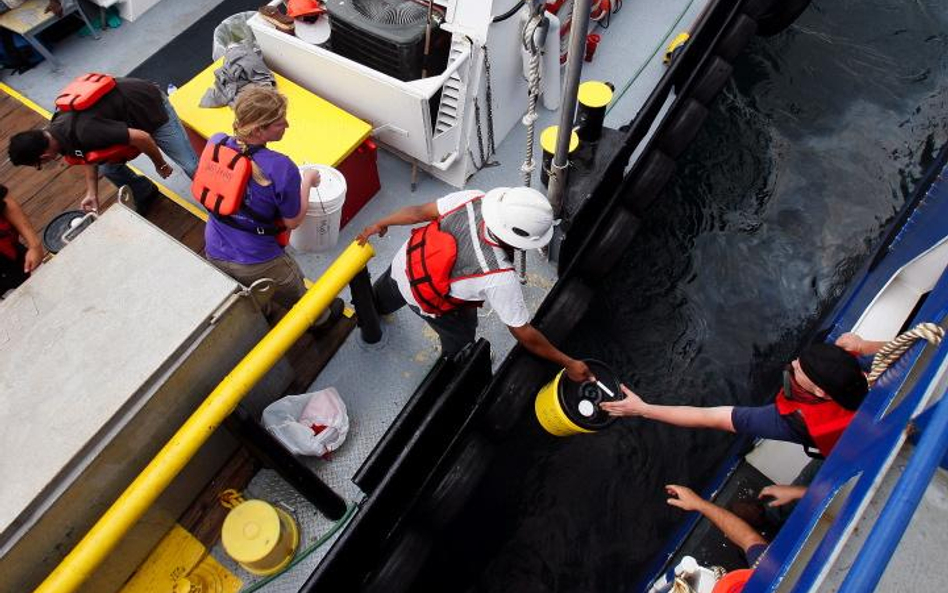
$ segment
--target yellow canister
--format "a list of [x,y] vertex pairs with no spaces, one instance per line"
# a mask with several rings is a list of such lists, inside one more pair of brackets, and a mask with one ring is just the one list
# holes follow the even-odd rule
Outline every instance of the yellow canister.
[[546,431],[555,436],[568,436],[584,433],[592,433],[608,426],[615,420],[598,407],[601,402],[615,400],[619,393],[619,385],[615,375],[608,366],[599,361],[590,359],[584,361],[598,381],[578,383],[571,381],[562,370],[538,392],[535,401],[535,413],[540,424]]
[[248,500],[238,505],[229,512],[222,527],[222,541],[225,551],[246,570],[254,574],[264,576],[278,572],[287,566],[293,558],[299,543],[299,530],[293,518],[285,512],[261,500]]
[[[558,126],[555,125],[546,127],[541,134],[540,142],[542,150],[542,159],[540,180],[544,187],[548,185],[553,158],[555,154],[558,134]],[[572,154],[577,148],[579,144],[579,137],[575,131],[571,132],[568,148],[568,154]]]
[[579,139],[585,142],[597,142],[601,136],[606,109],[613,96],[613,88],[610,83],[595,81],[588,81],[581,84],[578,89],[578,103],[576,119],[576,126]]

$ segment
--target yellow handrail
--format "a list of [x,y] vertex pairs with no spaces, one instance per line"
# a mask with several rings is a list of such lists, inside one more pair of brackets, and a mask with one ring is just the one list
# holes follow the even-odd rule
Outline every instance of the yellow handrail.
[[335,261],[289,312],[238,364],[221,382],[82,539],[35,591],[35,593],[70,593],[81,585],[115,548],[125,534],[146,511],[247,393],[272,367],[330,304],[335,297],[365,266],[374,253],[371,245],[360,246],[354,241]]

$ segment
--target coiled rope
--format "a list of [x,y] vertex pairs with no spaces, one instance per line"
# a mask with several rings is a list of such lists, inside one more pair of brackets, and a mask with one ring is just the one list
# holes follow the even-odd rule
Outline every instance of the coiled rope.
[[873,359],[872,365],[868,380],[870,386],[896,361],[913,345],[916,340],[924,339],[934,346],[939,345],[944,336],[944,329],[935,323],[925,322],[919,324],[890,341],[877,352]]
[[542,22],[542,14],[535,14],[525,25],[523,31],[523,43],[525,48],[530,54],[528,88],[528,109],[521,122],[527,127],[527,135],[525,157],[521,170],[523,177],[523,184],[526,188],[531,186],[532,173],[535,168],[534,155],[535,123],[538,117],[536,106],[540,90],[540,52],[535,39],[535,34]]

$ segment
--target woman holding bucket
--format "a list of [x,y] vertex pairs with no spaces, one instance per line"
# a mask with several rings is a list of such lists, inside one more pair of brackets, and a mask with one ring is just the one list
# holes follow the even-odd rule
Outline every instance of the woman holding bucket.
[[[209,143],[220,143],[251,158],[251,173],[240,209],[231,216],[210,215],[205,232],[206,256],[211,263],[243,284],[248,285],[266,277],[274,282],[273,300],[287,310],[306,292],[302,273],[296,261],[285,252],[286,235],[303,222],[307,211],[309,191],[320,184],[319,172],[310,168],[301,175],[299,167],[287,156],[267,148],[267,143],[280,141],[289,125],[287,118],[287,98],[271,87],[250,85],[239,94],[234,105],[234,137],[216,135],[209,139]],[[328,327],[342,315],[343,303],[338,297],[314,325],[314,330]]]

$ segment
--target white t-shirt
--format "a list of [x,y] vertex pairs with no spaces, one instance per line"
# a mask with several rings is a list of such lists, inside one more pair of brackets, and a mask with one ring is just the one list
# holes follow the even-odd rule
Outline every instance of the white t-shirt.
[[[518,278],[513,270],[513,263],[502,249],[494,248],[494,252],[498,262],[502,267],[511,267],[510,271],[501,272],[456,281],[451,284],[450,295],[463,300],[472,301],[487,301],[504,324],[510,327],[521,327],[527,324],[530,319]],[[408,240],[397,252],[392,261],[391,274],[406,302],[419,308],[424,316],[432,316],[424,312],[412,294],[407,274],[407,252]],[[436,202],[439,214],[443,215],[482,193],[475,190],[464,190],[447,195]]]

